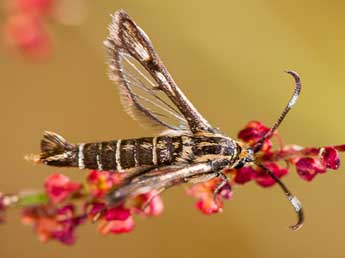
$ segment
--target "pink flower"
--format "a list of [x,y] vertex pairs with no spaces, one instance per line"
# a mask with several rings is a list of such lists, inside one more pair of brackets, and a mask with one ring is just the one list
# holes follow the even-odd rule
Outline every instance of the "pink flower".
[[[276,183],[264,170],[259,167],[258,167],[256,171],[257,175],[256,174],[255,180],[257,184],[263,187],[269,187],[275,184]],[[263,164],[267,167],[267,168],[273,172],[273,174],[279,178],[280,178],[288,173],[288,170],[285,168],[281,168],[277,163],[271,162],[267,162]]]
[[311,181],[318,173],[324,173],[326,170],[325,166],[316,158],[306,157],[304,158],[299,158],[295,163],[298,175],[303,179],[307,181]]
[[124,206],[121,206],[117,207],[111,207],[107,208],[107,209],[104,213],[105,220],[109,221],[118,220],[122,221],[127,220],[130,216],[130,210],[123,207]]
[[107,221],[105,220],[101,221],[101,222],[98,227],[98,232],[103,235],[105,235],[111,233],[116,234],[127,233],[133,230],[135,225],[132,217],[129,217],[125,220],[117,220]]
[[51,52],[52,46],[51,38],[46,29],[41,19],[36,18],[26,14],[18,14],[10,17],[5,23],[4,28],[5,38],[8,44],[20,50],[25,55],[35,58],[45,58],[49,56]]
[[4,194],[0,192],[0,223],[3,223],[5,220],[6,204],[5,206],[4,199]]
[[53,203],[60,203],[62,202],[81,189],[81,184],[73,182],[67,177],[61,174],[52,174],[46,179],[45,184],[45,190],[50,199]]
[[156,216],[160,215],[163,211],[164,207],[163,202],[161,198],[158,194],[157,191],[152,191],[145,194],[143,194],[133,197],[133,198],[130,202],[132,207],[136,208],[135,209],[134,211],[147,216]]
[[105,171],[100,171],[94,170],[89,173],[89,174],[87,178],[87,182],[88,182],[90,189],[92,195],[98,198],[101,198],[105,196],[107,192],[111,189],[113,185],[113,181],[111,176],[111,172]]
[[331,146],[332,147],[326,147],[321,150],[321,163],[327,168],[333,169],[334,170],[338,169],[340,165],[340,161],[339,154],[335,147]]
[[[288,169],[281,168],[278,162],[282,161],[286,163],[295,165],[298,173],[300,177],[307,181],[312,181],[317,174],[326,172],[326,168],[333,169],[337,169],[340,164],[339,154],[338,151],[345,151],[344,145],[334,146],[329,146],[322,148],[317,148],[313,147],[309,148],[304,148],[294,145],[279,146],[278,150],[272,150],[272,145],[271,141],[265,141],[265,143],[259,152],[255,155],[257,159],[277,176],[280,177],[288,173]],[[266,172],[259,168],[254,166],[249,166],[240,169],[234,172],[235,176],[234,181],[240,185],[255,179],[256,182],[261,186],[265,187],[273,185],[274,181]],[[254,145],[269,129],[261,123],[256,121],[252,121],[247,124],[244,129],[240,131],[239,136],[242,140],[251,145]],[[279,135],[275,133],[278,138],[280,145],[282,145]]]
[[89,174],[87,178],[87,181],[92,195],[97,198],[103,198],[113,186],[120,184],[126,175],[125,173],[120,174],[120,173],[113,172],[109,171],[104,171],[92,170]]
[[77,216],[75,212],[75,208],[74,205],[69,204],[57,210],[57,214],[56,219],[59,224],[59,226],[52,230],[51,234],[52,238],[56,239],[65,244],[66,244],[70,245],[75,243],[76,239],[75,234],[75,228],[81,224],[85,221],[86,217],[85,215],[81,215]]
[[239,169],[237,169],[235,173],[235,177],[234,179],[235,183],[240,184],[244,184],[248,182],[249,182],[256,177],[256,172],[252,167],[248,166],[249,167],[243,167]]
[[223,204],[222,199],[231,199],[232,193],[231,186],[228,184],[224,185],[218,192],[217,196],[214,196],[214,192],[221,180],[220,178],[216,178],[206,182],[200,183],[192,186],[187,189],[187,194],[194,197],[198,199],[195,205],[197,209],[203,213],[208,215],[220,212],[222,210]]
[[76,239],[75,235],[75,231],[76,227],[83,223],[86,217],[85,215],[78,215],[76,214],[74,205],[69,204],[61,208],[57,208],[52,205],[44,205],[28,207],[23,210],[22,219],[23,223],[27,224],[32,225],[41,242],[45,242],[54,239],[69,245],[74,243]]
[[219,199],[219,197],[216,198],[216,202],[213,198],[214,197],[209,196],[208,198],[202,198],[197,201],[195,205],[197,209],[201,211],[203,214],[208,215],[209,215],[220,212],[221,211],[223,206],[223,202]]
[[94,201],[96,202],[86,202],[84,205],[84,211],[90,219],[91,220],[93,221],[98,219],[99,217],[103,216],[103,214],[106,209],[106,205],[103,203],[98,202]]
[[14,13],[24,13],[37,16],[41,16],[45,15],[50,14],[55,3],[55,0],[7,0],[7,3],[9,12]]
[[[256,121],[250,121],[245,127],[245,128],[240,131],[237,137],[250,145],[253,145],[259,141],[269,130],[269,128],[265,126],[260,122]],[[264,143],[261,149],[261,151],[266,152],[270,150],[272,146],[272,141],[268,139]]]

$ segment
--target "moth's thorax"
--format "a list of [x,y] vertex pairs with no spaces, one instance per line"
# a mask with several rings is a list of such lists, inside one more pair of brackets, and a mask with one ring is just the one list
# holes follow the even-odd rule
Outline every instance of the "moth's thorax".
[[200,162],[220,160],[224,160],[228,161],[229,165],[235,163],[238,158],[238,156],[241,151],[241,149],[237,142],[230,138],[220,134],[214,134],[208,133],[206,134],[202,134],[194,135],[190,137],[193,143],[192,150],[193,157],[192,158],[194,162]]

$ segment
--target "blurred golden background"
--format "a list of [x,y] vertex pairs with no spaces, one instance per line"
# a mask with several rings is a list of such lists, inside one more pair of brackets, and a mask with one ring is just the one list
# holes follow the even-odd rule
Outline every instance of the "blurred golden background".
[[[41,189],[45,176],[58,171],[82,182],[86,174],[78,170],[34,166],[23,159],[24,154],[38,151],[40,138],[44,129],[59,132],[72,142],[106,140],[151,135],[150,131],[143,130],[123,112],[115,87],[106,76],[105,53],[102,43],[107,34],[107,26],[110,21],[109,14],[120,8],[124,8],[149,35],[157,51],[180,87],[209,121],[231,136],[236,136],[238,131],[250,120],[257,119],[271,126],[289,98],[293,88],[293,80],[282,72],[287,69],[296,70],[302,77],[303,86],[301,98],[279,130],[285,142],[308,146],[319,146],[345,142],[344,113],[345,79],[344,75],[345,59],[345,2],[341,0],[327,1],[306,0],[302,1],[257,0],[243,1],[141,1],[137,0],[115,1],[84,1],[85,18],[79,27],[52,23],[49,29],[54,39],[54,54],[44,62],[32,62],[12,52],[2,44],[0,51],[1,90],[0,99],[1,134],[0,191],[11,192],[26,188]],[[260,258],[281,257],[345,257],[345,166],[337,171],[319,175],[312,183],[302,182],[293,169],[284,180],[305,206],[306,224],[299,232],[292,232],[286,227],[295,221],[294,213],[278,187],[264,189],[252,183],[236,188],[233,200],[225,203],[224,213],[211,216],[203,216],[193,207],[194,199],[186,196],[182,187],[174,188],[163,195],[166,208],[162,216],[152,219],[137,219],[136,229],[130,234],[102,237],[96,233],[95,225],[79,227],[77,244],[67,247],[56,242],[40,243],[30,228],[20,225],[18,211],[10,211],[7,223],[0,228],[0,258],[107,257],[199,257],[253,257]],[[78,14],[79,10],[77,5],[68,12]]]

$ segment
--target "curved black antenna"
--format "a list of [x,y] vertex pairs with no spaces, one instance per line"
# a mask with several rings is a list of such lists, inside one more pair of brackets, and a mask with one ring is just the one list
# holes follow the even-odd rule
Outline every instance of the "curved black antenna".
[[301,89],[301,81],[299,75],[294,71],[290,70],[288,71],[284,71],[287,73],[293,76],[293,77],[295,81],[295,88],[292,96],[289,101],[287,105],[272,128],[254,145],[252,149],[253,149],[254,153],[258,152],[261,148],[265,140],[270,139],[273,135],[276,130],[284,119],[285,117],[292,107],[296,102],[299,96]]
[[297,214],[298,218],[298,220],[296,224],[291,226],[289,226],[289,228],[295,231],[299,229],[303,226],[304,222],[304,215],[301,203],[300,202],[288,189],[273,172],[263,165],[261,164],[255,164],[257,165],[265,171],[281,188],[284,192],[290,202],[294,208]]

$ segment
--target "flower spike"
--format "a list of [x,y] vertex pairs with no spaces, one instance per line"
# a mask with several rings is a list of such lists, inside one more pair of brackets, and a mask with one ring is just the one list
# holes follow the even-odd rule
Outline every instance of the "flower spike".
[[286,195],[288,199],[294,208],[297,214],[298,218],[298,220],[296,224],[291,226],[289,226],[289,228],[295,231],[299,229],[303,226],[304,222],[304,215],[300,201],[295,197],[273,172],[263,165],[261,164],[256,164],[261,168],[279,185]]
[[288,113],[292,107],[296,102],[300,94],[301,88],[301,81],[299,75],[294,71],[290,70],[288,71],[284,71],[287,73],[293,76],[293,77],[295,81],[295,88],[292,96],[289,101],[287,105],[272,128],[253,146],[253,149],[254,153],[258,152],[261,148],[264,142],[272,137],[274,133],[277,129]]

